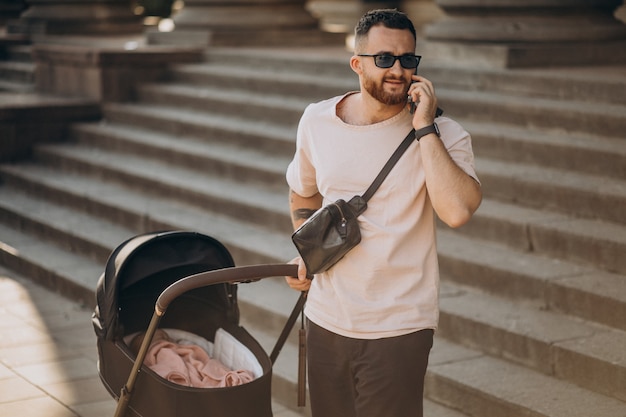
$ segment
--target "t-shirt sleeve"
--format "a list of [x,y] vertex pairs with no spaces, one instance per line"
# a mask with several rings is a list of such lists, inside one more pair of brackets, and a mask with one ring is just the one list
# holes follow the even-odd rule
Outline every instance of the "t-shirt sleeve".
[[441,134],[441,138],[453,161],[466,173],[479,183],[480,182],[476,173],[474,157],[471,138],[470,134],[459,124],[451,119],[445,117],[437,118],[437,123],[440,129]]
[[294,192],[304,197],[310,197],[316,194],[318,190],[316,179],[316,170],[313,161],[311,143],[312,137],[308,127],[311,117],[310,113],[311,105],[304,112],[297,129],[296,148],[293,159],[288,166],[286,174],[286,179],[289,186]]

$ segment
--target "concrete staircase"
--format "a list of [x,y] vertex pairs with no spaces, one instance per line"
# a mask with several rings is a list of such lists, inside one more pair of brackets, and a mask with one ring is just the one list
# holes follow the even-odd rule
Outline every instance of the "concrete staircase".
[[[453,68],[425,60],[421,72],[434,81],[442,108],[472,132],[478,169],[486,198],[472,222],[457,231],[440,226],[441,320],[427,375],[426,415],[430,417],[626,417],[626,152],[626,77],[624,68],[601,68],[515,71]],[[190,229],[214,236],[229,248],[238,265],[287,261],[293,257],[284,170],[293,152],[297,121],[307,103],[357,88],[356,79],[347,66],[347,52],[325,48],[274,50],[208,49],[205,63],[175,66],[168,82],[138,86],[137,103],[106,103],[102,122],[72,124],[65,142],[36,146],[32,160],[0,165],[0,263],[74,298],[93,304],[95,285],[110,251],[127,238],[147,230]],[[297,297],[278,277],[239,287],[243,325],[270,351]],[[295,408],[296,347],[291,339],[274,366],[273,393],[277,399]]]

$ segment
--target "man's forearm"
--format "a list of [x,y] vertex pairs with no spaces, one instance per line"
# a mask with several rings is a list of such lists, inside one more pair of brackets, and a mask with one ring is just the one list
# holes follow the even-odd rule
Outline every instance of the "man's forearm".
[[322,206],[322,196],[318,193],[310,197],[303,197],[291,190],[289,192],[289,204],[292,223],[294,230],[298,228],[307,219]]
[[441,220],[452,227],[458,227],[466,223],[471,217],[480,204],[482,197],[482,191],[480,185],[472,178],[459,168],[451,158],[439,138],[434,135],[430,135],[420,140],[420,146],[423,164],[425,171],[427,188],[434,209]]

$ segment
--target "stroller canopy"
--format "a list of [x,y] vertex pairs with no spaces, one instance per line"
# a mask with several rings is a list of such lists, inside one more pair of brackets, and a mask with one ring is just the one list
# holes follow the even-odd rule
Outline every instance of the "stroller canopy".
[[[127,299],[132,299],[132,293],[141,293],[142,297],[147,293],[151,293],[154,297],[148,297],[147,302],[153,305],[159,293],[165,288],[182,277],[204,271],[230,267],[234,266],[234,262],[228,250],[217,240],[201,233],[176,231],[150,233],[136,236],[123,243],[114,250],[108,260],[104,271],[98,281],[96,292],[97,305],[93,315],[93,324],[98,337],[108,340],[119,338],[133,329],[121,329],[120,314],[124,314],[122,294],[127,294]],[[201,298],[213,300],[233,324],[238,324],[239,314],[236,302],[236,285],[222,284],[217,286],[201,288],[193,290]],[[146,323],[137,323],[135,330],[146,327]]]

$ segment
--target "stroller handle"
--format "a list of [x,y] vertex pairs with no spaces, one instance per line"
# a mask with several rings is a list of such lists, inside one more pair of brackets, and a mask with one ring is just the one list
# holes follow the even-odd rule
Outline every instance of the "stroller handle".
[[247,282],[275,276],[297,276],[298,270],[298,265],[294,264],[264,264],[262,265],[254,265],[226,268],[208,271],[188,276],[172,284],[161,293],[156,302],[155,311],[157,315],[162,316],[171,302],[179,296],[190,290],[206,286],[224,283],[228,283]]

